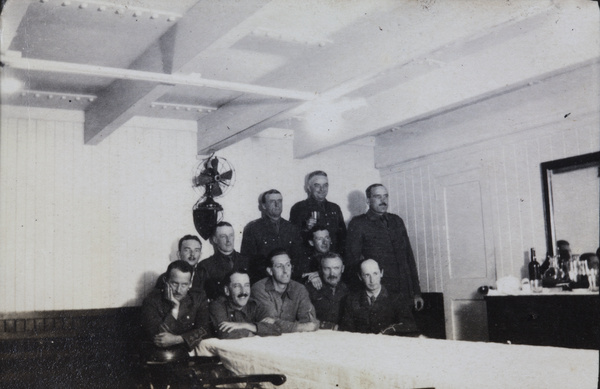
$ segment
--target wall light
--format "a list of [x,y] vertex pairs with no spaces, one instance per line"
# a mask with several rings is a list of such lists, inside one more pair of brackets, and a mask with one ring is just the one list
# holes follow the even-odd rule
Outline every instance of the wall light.
[[9,77],[2,79],[0,90],[2,94],[12,94],[17,92],[20,91],[23,85],[21,81],[15,78]]

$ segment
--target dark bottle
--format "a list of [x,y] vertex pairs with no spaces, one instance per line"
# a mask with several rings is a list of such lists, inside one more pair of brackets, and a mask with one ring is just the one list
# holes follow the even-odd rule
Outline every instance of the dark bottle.
[[530,284],[532,292],[542,292],[541,275],[540,264],[537,262],[536,257],[535,249],[531,247],[530,254],[530,258],[531,260],[528,266]]

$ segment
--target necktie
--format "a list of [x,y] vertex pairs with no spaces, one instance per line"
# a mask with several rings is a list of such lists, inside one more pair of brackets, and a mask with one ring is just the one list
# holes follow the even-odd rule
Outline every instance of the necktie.
[[376,296],[368,296],[369,298],[369,302],[371,306],[373,305],[376,299]]
[[225,256],[226,261],[227,259],[228,265],[230,270],[233,269],[234,262],[233,261],[232,255],[228,255],[230,256]]
[[388,225],[387,219],[385,215],[382,215],[381,218],[381,220],[383,224],[387,229]]

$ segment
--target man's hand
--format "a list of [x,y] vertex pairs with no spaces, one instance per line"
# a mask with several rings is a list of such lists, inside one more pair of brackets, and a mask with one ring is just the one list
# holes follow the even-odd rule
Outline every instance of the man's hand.
[[181,336],[172,334],[168,332],[164,332],[157,334],[154,338],[154,344],[159,347],[169,347],[175,345],[180,344],[184,342],[183,338]]
[[421,295],[415,295],[414,300],[414,304],[415,310],[420,311],[424,308],[424,301]]
[[323,286],[321,278],[318,272],[311,272],[313,273],[309,273],[308,276],[309,281],[313,286],[316,290],[320,290],[322,287]]
[[257,331],[256,325],[255,325],[251,323],[246,323],[232,322],[224,321],[219,324],[219,330],[226,333],[229,333],[235,330],[238,330],[245,329],[254,333],[258,332]]
[[267,317],[263,319],[260,321],[267,324],[275,324],[276,320],[275,318]]
[[309,332],[316,331],[319,329],[320,325],[320,321],[316,319],[313,315],[312,311],[308,312],[309,319],[310,321],[303,323],[296,323],[296,332]]
[[307,229],[308,230],[309,230],[316,225],[318,219],[311,217],[306,221]]
[[165,282],[165,297],[172,305],[171,313],[173,317],[177,320],[178,318],[178,314],[180,305],[180,301],[175,298],[174,295],[173,291],[171,287],[168,283]]

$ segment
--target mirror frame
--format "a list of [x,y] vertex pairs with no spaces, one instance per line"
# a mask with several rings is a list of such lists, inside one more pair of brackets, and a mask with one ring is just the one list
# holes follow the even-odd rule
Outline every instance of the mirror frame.
[[593,166],[600,166],[600,152],[595,152],[587,154],[551,161],[540,163],[543,197],[547,252],[550,255],[555,255],[555,244],[556,238],[554,222],[554,211],[552,199],[552,174],[577,170]]

